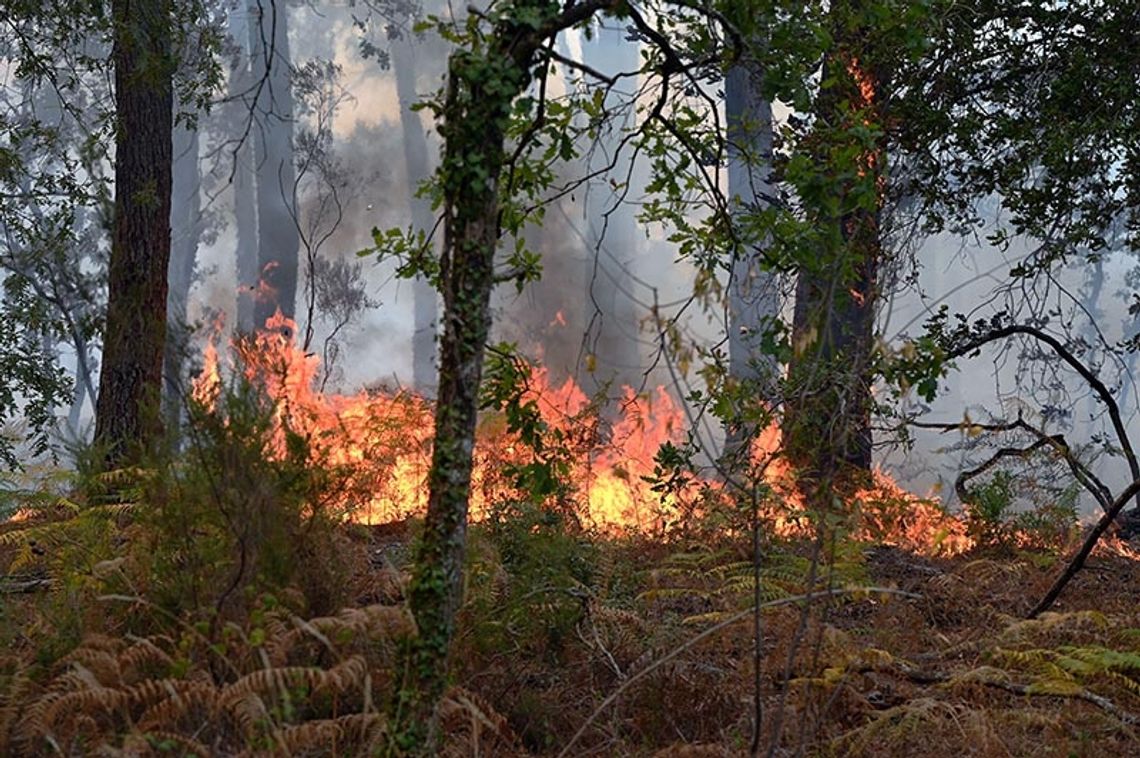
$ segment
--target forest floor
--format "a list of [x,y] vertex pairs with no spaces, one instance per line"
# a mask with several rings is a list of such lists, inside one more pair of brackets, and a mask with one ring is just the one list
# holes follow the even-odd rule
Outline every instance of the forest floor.
[[[455,685],[442,708],[446,755],[647,756],[749,755],[759,686],[762,724],[760,754],[861,756],[1123,756],[1140,754],[1140,563],[1118,552],[1100,550],[1064,593],[1053,611],[1032,622],[1023,618],[1064,565],[1062,557],[1008,550],[935,559],[872,544],[766,544],[762,551],[760,645],[754,636],[752,545],[748,536],[687,543],[597,536],[566,529],[556,521],[523,517],[471,528],[466,597],[454,650]],[[335,535],[346,603],[321,615],[257,601],[249,612],[222,625],[186,623],[182,635],[152,620],[162,613],[135,596],[95,591],[102,616],[75,614],[91,581],[122,566],[95,565],[87,578],[56,579],[52,590],[3,595],[0,755],[362,755],[375,751],[397,686],[398,637],[411,629],[404,602],[412,524],[373,526],[346,525]],[[28,545],[0,539],[5,566]],[[34,570],[8,582],[38,581]],[[0,537],[18,528],[2,524]]]

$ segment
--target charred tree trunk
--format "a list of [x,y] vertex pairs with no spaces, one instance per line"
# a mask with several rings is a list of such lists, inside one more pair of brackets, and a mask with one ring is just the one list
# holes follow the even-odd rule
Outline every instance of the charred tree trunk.
[[[243,331],[261,328],[278,309],[288,318],[296,317],[296,288],[300,266],[300,236],[296,227],[295,166],[293,160],[293,96],[290,48],[288,44],[288,10],[285,2],[275,0],[271,2],[251,2],[249,23],[250,79],[244,90],[250,104],[252,155],[252,181],[255,212],[243,205],[243,188],[235,186],[235,211],[238,216],[238,242],[242,246],[242,217],[256,221],[257,259],[251,272],[248,258],[238,255],[238,273],[245,293],[250,295],[252,313],[239,311],[238,322]],[[252,324],[242,324],[247,315]]]
[[174,133],[174,161],[172,185],[171,250],[167,304],[168,336],[165,347],[164,370],[164,417],[168,425],[178,425],[181,409],[181,400],[185,387],[183,383],[183,364],[188,353],[190,335],[188,305],[190,291],[193,281],[201,229],[201,219],[199,153],[200,141],[197,129],[180,126]]
[[[416,196],[416,188],[429,174],[428,144],[420,116],[410,108],[417,101],[415,52],[413,39],[406,37],[392,41],[392,63],[395,73],[400,112],[412,221],[417,229],[430,232],[434,224],[434,218],[429,201]],[[414,318],[413,349],[413,382],[416,390],[422,392],[432,388],[436,379],[436,346],[438,307],[438,294],[422,276],[413,280]]]
[[[728,184],[740,247],[734,260],[729,295],[728,329],[729,345],[729,375],[738,386],[741,405],[769,401],[773,396],[773,384],[780,374],[776,357],[764,353],[761,347],[765,335],[779,318],[780,304],[777,276],[763,267],[763,248],[765,240],[748,238],[743,218],[763,211],[769,206],[773,191],[771,175],[773,149],[772,106],[761,95],[762,72],[755,60],[745,57],[728,71],[725,86],[725,99],[727,130]],[[743,419],[754,414],[756,410],[740,406],[736,412],[737,419],[726,426],[726,459],[732,461],[755,432],[754,427]]]
[[107,464],[113,466],[136,457],[157,440],[162,430],[160,402],[166,324],[167,270],[170,252],[173,110],[169,4],[163,0],[114,0],[112,7],[114,26],[114,70],[116,109],[116,139],[114,229],[108,273],[108,304],[96,420],[95,440],[106,447]]
[[287,4],[281,0],[266,3],[260,2],[253,6],[251,54],[255,82],[259,92],[255,107],[254,156],[256,171],[258,288],[254,298],[254,328],[262,328],[278,309],[288,318],[295,319],[299,266],[299,234],[296,223],[295,170],[293,154],[293,103],[291,65],[287,23]]
[[[800,470],[808,490],[822,495],[830,486],[856,483],[869,473],[872,461],[872,356],[875,307],[878,297],[878,272],[882,251],[880,225],[885,155],[882,133],[871,145],[860,140],[859,133],[873,133],[882,124],[879,103],[881,78],[856,46],[861,37],[842,21],[837,23],[836,48],[825,64],[825,79],[834,82],[820,94],[819,130],[815,147],[825,175],[835,177],[835,201],[816,210],[823,233],[817,260],[803,262],[798,276],[793,328],[794,356],[789,366],[789,396],[786,403],[785,426],[788,454]],[[832,12],[839,19],[852,12],[857,3],[833,3]],[[857,155],[851,166],[844,156]]]

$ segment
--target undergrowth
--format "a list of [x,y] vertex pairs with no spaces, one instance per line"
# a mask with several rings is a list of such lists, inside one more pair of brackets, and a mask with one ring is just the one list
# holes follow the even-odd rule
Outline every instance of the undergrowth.
[[[440,708],[444,755],[737,755],[749,751],[759,706],[761,747],[807,755],[1044,755],[1127,754],[1140,724],[1140,618],[1127,588],[1140,581],[1140,569],[1126,559],[1107,557],[1079,577],[1066,607],[1032,622],[1018,620],[1050,577],[1042,560],[1025,551],[935,558],[857,541],[835,520],[821,522],[813,539],[751,538],[740,511],[716,512],[712,499],[691,514],[695,522],[661,537],[603,535],[586,528],[566,510],[575,493],[564,491],[556,508],[521,497],[500,496],[470,530],[465,597],[452,654],[453,684]],[[0,755],[396,755],[387,730],[402,682],[401,649],[416,630],[404,601],[415,522],[372,527],[345,522],[345,515],[369,495],[365,477],[322,456],[321,446],[283,424],[279,408],[240,382],[223,393],[213,407],[193,410],[193,434],[173,451],[136,469],[45,480],[31,490],[7,490],[3,507],[16,518],[0,525],[0,555],[6,582],[0,614]],[[874,511],[880,529],[908,516],[903,499]]]

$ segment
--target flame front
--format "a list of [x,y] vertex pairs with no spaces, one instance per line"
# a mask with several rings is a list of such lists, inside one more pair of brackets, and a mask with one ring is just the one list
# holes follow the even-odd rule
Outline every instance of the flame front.
[[[294,343],[295,325],[278,314],[257,335],[233,344],[247,378],[260,384],[274,401],[275,425],[272,453],[285,456],[289,432],[306,440],[314,460],[331,469],[347,472],[348,485],[332,495],[349,519],[366,523],[390,523],[425,511],[434,424],[431,403],[412,393],[367,390],[349,396],[316,390],[320,358],[306,354]],[[720,481],[695,479],[678,493],[661,494],[647,480],[654,472],[654,457],[663,442],[679,443],[685,427],[683,410],[662,386],[643,394],[626,387],[617,407],[599,409],[572,379],[553,385],[546,368],[532,368],[522,401],[533,401],[545,425],[559,431],[573,457],[570,467],[571,508],[585,525],[612,533],[660,533],[663,528],[700,510],[695,504],[712,498],[727,502],[728,492]],[[962,521],[946,514],[934,498],[919,498],[900,487],[884,472],[876,469],[871,486],[856,494],[849,510],[858,517],[854,536],[928,553],[957,554],[973,546]],[[504,474],[512,465],[526,465],[531,454],[496,414],[485,417],[478,428],[471,492],[471,517],[484,518],[495,503],[525,497]],[[761,506],[761,516],[771,532],[784,538],[811,535],[813,524],[795,486],[794,472],[781,454],[780,430],[775,424],[759,434],[752,447],[753,469],[772,493]],[[193,398],[210,407],[217,401],[223,373],[216,345],[212,342],[205,348],[205,367],[193,386]]]
[[[318,356],[306,354],[294,343],[295,325],[278,314],[254,337],[233,344],[247,378],[260,383],[275,402],[276,426],[273,452],[284,456],[287,430],[307,439],[315,459],[325,465],[357,471],[352,493],[370,493],[351,504],[350,518],[371,524],[399,520],[426,510],[427,482],[434,425],[430,403],[411,393],[367,391],[352,395],[327,394],[315,389],[320,368]],[[662,386],[643,396],[626,387],[617,418],[603,430],[586,394],[570,379],[554,388],[545,369],[533,368],[524,400],[534,400],[546,425],[561,430],[574,441],[573,483],[587,505],[577,516],[591,526],[608,530],[649,529],[671,508],[642,478],[652,473],[654,455],[664,441],[678,441],[682,428],[682,412]],[[471,512],[478,519],[497,500],[521,496],[502,474],[509,464],[526,464],[529,451],[492,416],[479,425],[472,479]],[[216,343],[206,346],[203,371],[195,381],[192,394],[196,401],[212,407],[220,392],[223,372]]]

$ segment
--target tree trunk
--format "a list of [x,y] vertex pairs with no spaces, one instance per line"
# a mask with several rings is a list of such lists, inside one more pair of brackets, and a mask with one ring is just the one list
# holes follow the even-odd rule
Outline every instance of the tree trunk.
[[176,426],[179,422],[185,389],[183,367],[189,348],[190,329],[188,308],[190,291],[193,281],[200,235],[200,208],[199,134],[197,130],[181,126],[176,129],[174,137],[174,162],[172,186],[171,251],[167,305],[168,337],[165,348],[164,371],[164,416],[167,424]]
[[[490,299],[495,281],[494,260],[500,234],[499,181],[505,158],[505,131],[515,98],[529,85],[535,54],[545,35],[506,19],[499,21],[481,52],[457,51],[449,59],[447,90],[440,129],[444,144],[441,171],[444,200],[444,246],[440,269],[444,314],[428,507],[423,534],[417,552],[409,599],[419,633],[414,645],[410,670],[412,681],[404,693],[410,702],[401,727],[430,752],[436,740],[435,708],[446,686],[448,651],[461,598],[465,537],[483,356],[491,324]],[[550,12],[550,6],[540,0],[532,8]]]
[[262,2],[253,5],[251,52],[255,83],[263,78],[255,108],[257,122],[254,126],[254,155],[256,168],[258,289],[254,298],[254,327],[260,329],[278,309],[286,317],[294,319],[299,267],[299,234],[296,223],[295,170],[293,154],[293,96],[291,86],[291,61],[287,25],[287,4],[281,0]]
[[[612,167],[592,181],[587,191],[583,210],[587,245],[586,348],[593,357],[598,384],[613,381],[620,385],[639,386],[642,372],[639,342],[639,327],[631,273],[641,238],[631,206],[622,201],[637,198],[638,184],[628,157],[616,155],[627,134],[620,119],[613,119],[600,129],[588,167],[590,173]],[[639,68],[638,43],[627,39],[623,21],[615,20],[608,26],[599,25],[592,39],[582,39],[582,54],[594,67],[611,74],[634,71]],[[604,105],[608,110],[627,95],[611,93]]]
[[[862,38],[845,23],[836,22],[836,47],[825,63],[825,78],[835,82],[820,94],[817,154],[826,174],[835,177],[836,203],[819,208],[819,223],[824,230],[817,260],[802,262],[797,283],[793,330],[794,356],[789,366],[789,396],[786,401],[785,428],[788,454],[800,470],[809,490],[859,482],[869,472],[872,461],[872,354],[875,307],[878,296],[878,269],[882,251],[879,229],[885,157],[883,137],[856,157],[854,165],[841,164],[853,140],[858,140],[857,126],[881,124],[881,78],[857,47]],[[851,13],[853,3],[833,3],[832,14],[838,18]]]
[[116,109],[116,140],[114,228],[108,275],[108,306],[96,418],[96,441],[106,447],[107,465],[115,466],[135,458],[157,441],[162,428],[159,404],[162,385],[163,351],[166,333],[167,271],[170,249],[173,105],[170,54],[170,8],[165,0],[113,0],[112,8],[114,23],[114,70]]
[[[230,35],[243,51],[230,75],[229,95],[235,100],[227,107],[233,111],[233,122],[237,134],[244,136],[232,156],[232,187],[236,237],[235,263],[237,284],[236,307],[236,327],[239,333],[248,334],[254,331],[254,299],[258,291],[259,276],[257,258],[257,206],[255,200],[256,184],[253,163],[253,134],[257,127],[253,97],[255,93],[252,71],[252,55],[249,48],[254,34],[251,28],[255,20],[249,15],[255,12],[247,9],[247,13],[233,12],[228,19]],[[246,134],[247,123],[251,131]]]
[[[418,113],[410,109],[417,100],[414,40],[407,36],[392,41],[392,63],[395,73],[400,113],[412,222],[416,229],[431,232],[435,220],[428,200],[415,195],[418,184],[429,177],[428,142]],[[414,305],[413,359],[413,384],[417,391],[424,392],[433,388],[436,378],[436,345],[438,310],[438,294],[425,278],[419,276],[412,282]]]
[[763,353],[761,347],[764,336],[779,318],[780,302],[777,277],[762,266],[764,240],[748,238],[743,217],[762,213],[769,205],[773,190],[770,173],[772,169],[773,139],[771,106],[761,95],[762,72],[755,61],[746,57],[730,69],[726,78],[725,94],[728,152],[728,187],[737,234],[741,237],[738,255],[734,258],[729,296],[729,375],[737,384],[742,407],[737,408],[736,419],[727,424],[725,454],[731,460],[756,431],[743,421],[743,417],[750,415],[747,405],[769,401],[773,396],[773,386],[780,373],[776,356]]

